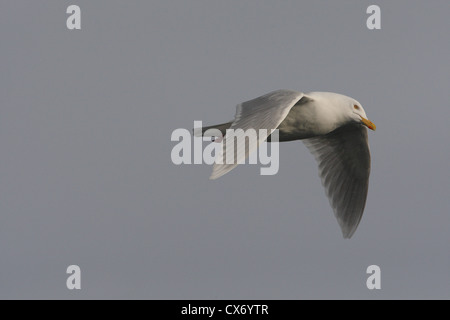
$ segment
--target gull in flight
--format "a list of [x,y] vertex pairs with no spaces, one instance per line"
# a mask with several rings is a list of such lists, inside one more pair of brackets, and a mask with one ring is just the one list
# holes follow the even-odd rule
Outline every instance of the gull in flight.
[[344,238],[352,237],[361,219],[365,206],[367,196],[370,171],[370,156],[367,129],[375,130],[376,126],[368,119],[364,110],[359,102],[354,99],[344,95],[328,92],[311,92],[306,94],[290,90],[278,90],[237,105],[234,121],[202,128],[200,132],[193,130],[198,135],[206,135],[208,129],[216,129],[221,131],[223,138],[223,149],[227,144],[227,129],[241,129],[245,131],[252,128],[257,132],[261,129],[266,129],[269,133],[265,135],[260,135],[254,145],[246,147],[245,151],[237,154],[234,163],[214,163],[211,179],[216,179],[230,171],[249,156],[249,153],[265,140],[270,141],[270,134],[274,129],[278,129],[280,142],[285,141],[302,140],[318,162],[319,172],[326,193],[342,231]]

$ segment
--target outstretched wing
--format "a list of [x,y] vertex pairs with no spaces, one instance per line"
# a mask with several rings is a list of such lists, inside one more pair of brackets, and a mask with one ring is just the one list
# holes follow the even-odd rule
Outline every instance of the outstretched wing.
[[304,143],[317,160],[319,168],[319,174],[322,180],[326,193],[342,231],[344,238],[350,238],[354,233],[362,217],[365,206],[368,189],[370,170],[370,153],[368,144],[367,129],[361,125],[351,124],[340,128],[326,135],[303,140]]
[[[273,130],[277,128],[287,115],[292,107],[303,97],[302,93],[290,90],[277,90],[249,101],[237,105],[235,117],[234,121],[229,129],[237,130],[233,134],[228,130],[223,140],[222,152],[217,155],[216,159],[210,179],[217,179],[230,171],[245,160],[251,152],[255,151],[261,142],[266,140]],[[256,140],[248,139],[249,144],[246,144],[245,134],[254,130],[256,134]],[[227,151],[232,152],[227,159]],[[266,129],[266,133],[260,131],[260,129]]]

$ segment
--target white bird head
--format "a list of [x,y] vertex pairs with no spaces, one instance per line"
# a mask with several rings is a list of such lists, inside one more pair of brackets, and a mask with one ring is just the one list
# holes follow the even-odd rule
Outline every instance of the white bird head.
[[349,98],[351,99],[350,103],[348,107],[346,108],[349,108],[350,114],[352,120],[365,126],[374,131],[376,130],[376,125],[372,122],[370,121],[366,115],[365,111],[359,102],[354,99]]
[[[324,131],[330,132],[335,129],[350,122],[357,123],[365,126],[372,130],[376,129],[375,124],[369,120],[361,104],[356,100],[350,97],[341,94],[329,92],[311,92],[306,94],[313,99],[312,107],[316,109],[319,115],[316,121],[321,122],[321,126]],[[317,101],[317,104],[313,101]]]

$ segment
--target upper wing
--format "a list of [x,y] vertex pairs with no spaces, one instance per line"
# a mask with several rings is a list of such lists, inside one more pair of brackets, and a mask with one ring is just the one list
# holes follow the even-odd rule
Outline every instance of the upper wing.
[[[285,119],[291,108],[304,96],[300,92],[289,90],[277,90],[252,100],[237,105],[236,110],[235,119],[230,128],[234,130],[241,129],[234,132],[228,131],[223,140],[222,152],[217,155],[216,159],[210,179],[216,179],[230,171],[245,160],[251,152],[255,150],[280,124]],[[255,142],[248,138],[249,142],[246,147],[245,133],[251,131],[248,129],[255,129],[257,137]],[[232,158],[227,161],[226,156],[227,151],[233,151]],[[261,129],[266,129],[266,133],[258,131]]]
[[351,124],[340,128],[326,135],[303,140],[304,143],[315,157],[318,163],[320,176],[330,202],[342,231],[344,238],[350,238],[356,230],[362,216],[365,206],[368,190],[368,186],[370,171],[370,153],[368,144],[367,129],[360,125],[355,125]]

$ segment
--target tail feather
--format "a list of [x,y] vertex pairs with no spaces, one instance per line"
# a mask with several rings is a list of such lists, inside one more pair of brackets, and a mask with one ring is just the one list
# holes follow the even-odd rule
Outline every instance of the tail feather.
[[197,137],[208,136],[212,136],[208,134],[205,134],[206,131],[210,129],[215,129],[220,130],[220,131],[224,137],[226,133],[226,129],[230,128],[232,122],[228,122],[226,123],[220,124],[206,127],[198,128],[194,128],[193,131],[195,136]]

